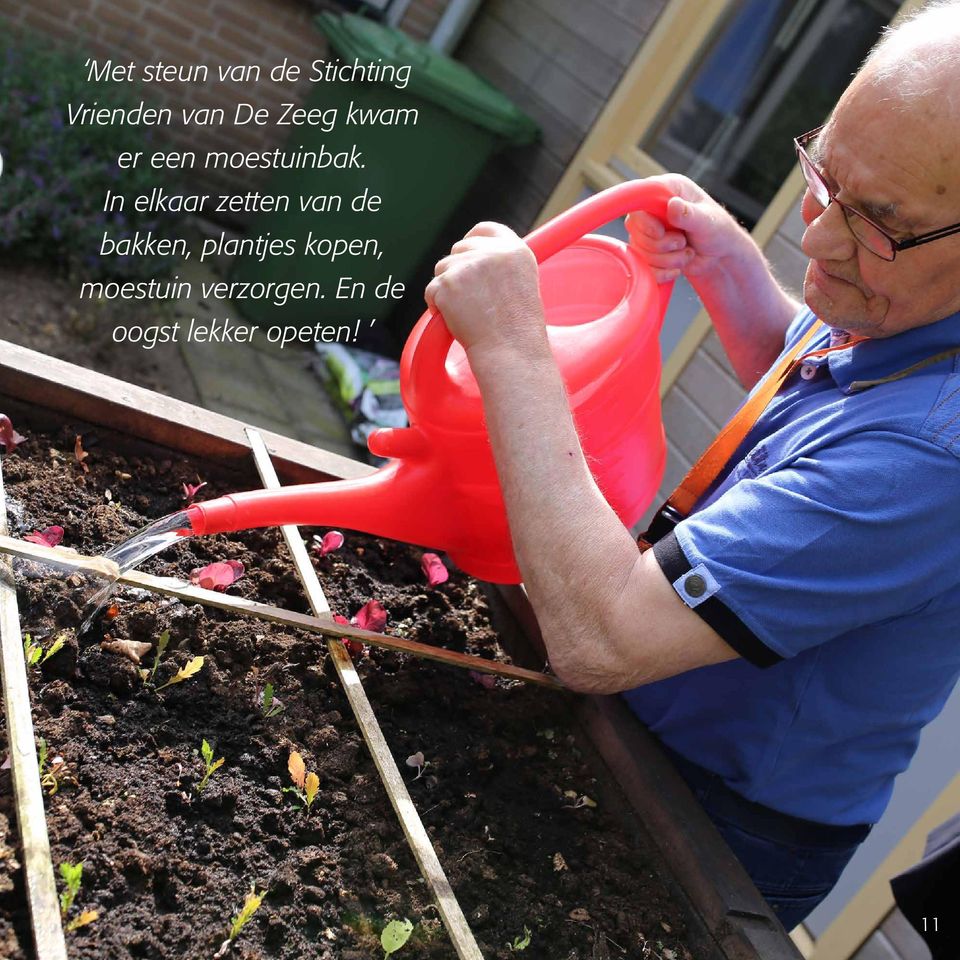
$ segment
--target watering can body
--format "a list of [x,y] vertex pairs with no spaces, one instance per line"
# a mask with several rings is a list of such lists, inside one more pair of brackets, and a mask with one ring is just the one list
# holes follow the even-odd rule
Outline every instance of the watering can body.
[[[426,312],[408,337],[401,360],[401,393],[411,426],[373,432],[368,448],[389,462],[370,477],[236,494],[192,506],[188,512],[194,533],[200,534],[287,523],[345,527],[444,550],[466,572],[491,582],[514,583],[520,580],[483,413],[482,398],[463,349],[451,337],[439,314]],[[633,526],[653,499],[662,476],[666,451],[659,405],[660,362],[658,336],[671,286],[657,285],[648,266],[626,245],[617,240],[585,233],[634,209],[644,209],[664,219],[669,192],[661,185],[635,180],[593,196],[526,237],[540,264],[540,285],[550,345],[564,381],[583,450],[601,492],[626,526]]]

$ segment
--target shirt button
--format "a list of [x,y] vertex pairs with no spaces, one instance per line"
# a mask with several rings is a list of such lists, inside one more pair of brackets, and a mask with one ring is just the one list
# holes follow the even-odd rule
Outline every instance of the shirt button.
[[810,363],[802,365],[800,371],[801,377],[805,380],[812,380],[816,375],[818,367]]
[[701,597],[706,591],[707,585],[705,580],[700,574],[692,574],[685,579],[683,584],[685,592],[691,597],[695,599]]

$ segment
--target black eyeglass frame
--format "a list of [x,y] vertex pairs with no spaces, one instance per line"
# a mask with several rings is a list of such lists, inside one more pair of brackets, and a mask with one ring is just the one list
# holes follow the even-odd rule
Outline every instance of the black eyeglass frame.
[[[835,202],[843,210],[849,226],[851,215],[863,220],[884,237],[890,247],[890,256],[888,257],[870,247],[851,227],[851,231],[858,243],[873,254],[888,262],[894,262],[897,253],[942,238],[960,233],[960,222],[913,237],[902,240],[893,237],[883,228],[864,214],[838,199],[835,193],[831,190],[819,168],[813,161],[806,150],[807,144],[823,130],[825,124],[794,138],[793,142],[804,179],[816,200],[815,184],[811,182],[807,173],[808,169],[817,179],[831,202]],[[827,205],[820,204],[825,209]]]

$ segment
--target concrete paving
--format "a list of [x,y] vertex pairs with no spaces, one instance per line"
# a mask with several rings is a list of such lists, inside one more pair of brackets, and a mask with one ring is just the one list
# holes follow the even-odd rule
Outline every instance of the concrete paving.
[[[180,348],[200,397],[200,406],[355,459],[364,459],[364,451],[353,443],[346,424],[310,365],[316,355],[311,348],[300,345],[283,348],[268,343],[262,331],[257,331],[250,343],[181,343]],[[178,316],[185,331],[194,317],[198,325],[228,318],[235,323],[246,323],[240,310],[230,301],[202,298],[200,283],[218,279],[211,269],[192,258],[178,266],[179,277],[192,283],[194,296],[178,303]]]

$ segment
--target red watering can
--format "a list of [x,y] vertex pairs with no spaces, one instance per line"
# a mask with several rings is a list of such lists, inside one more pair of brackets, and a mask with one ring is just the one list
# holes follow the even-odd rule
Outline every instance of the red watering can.
[[[439,314],[427,311],[414,327],[402,353],[400,383],[410,427],[378,430],[369,437],[370,452],[391,460],[370,477],[234,494],[190,506],[186,512],[195,535],[285,524],[339,526],[445,550],[459,567],[480,579],[503,583],[519,582],[506,516],[483,417],[481,397],[463,349],[454,342]],[[671,192],[660,184],[633,180],[592,196],[531,233],[526,239],[540,264],[540,284],[550,344],[565,383],[582,446],[600,490],[626,526],[635,524],[658,489],[665,461],[665,445],[659,405],[660,360],[658,334],[672,285],[657,285],[648,267],[625,243],[585,233],[638,208],[664,219]]]

